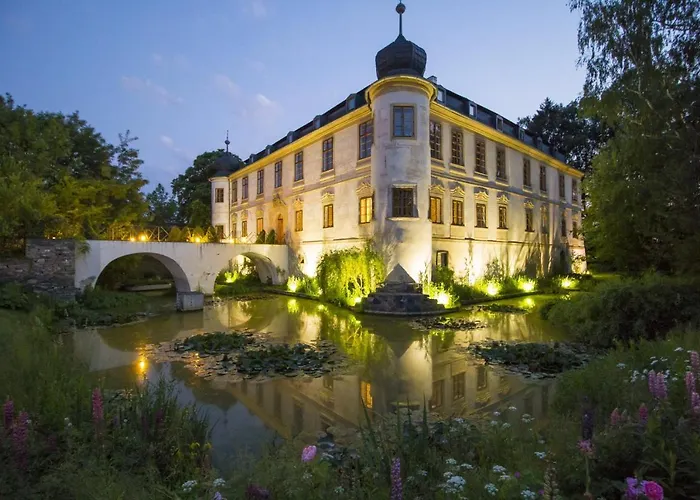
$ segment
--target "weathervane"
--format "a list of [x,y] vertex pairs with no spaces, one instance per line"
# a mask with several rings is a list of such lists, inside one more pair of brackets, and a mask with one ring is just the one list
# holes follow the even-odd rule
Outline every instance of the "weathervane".
[[230,152],[229,151],[229,143],[230,145],[229,136],[229,132],[227,129],[226,134],[226,138],[225,142],[226,148],[226,153]]
[[405,5],[400,0],[399,3],[396,8],[396,11],[399,15],[399,36],[402,36],[402,17],[406,9]]

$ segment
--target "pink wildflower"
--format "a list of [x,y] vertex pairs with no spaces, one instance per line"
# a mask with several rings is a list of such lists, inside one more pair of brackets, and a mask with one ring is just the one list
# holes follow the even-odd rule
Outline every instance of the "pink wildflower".
[[610,417],[610,424],[611,426],[615,426],[619,425],[622,421],[622,416],[620,413],[618,408],[615,408],[611,414]]
[[312,445],[311,446],[307,446],[303,449],[301,457],[302,462],[308,462],[312,461],[315,457],[317,452],[317,450],[316,446]]
[[665,376],[662,372],[656,373],[656,381],[655,386],[656,384],[655,397],[658,399],[667,399],[667,388]]
[[690,406],[693,408],[700,406],[700,396],[697,392],[693,392],[691,395],[690,400]]
[[689,397],[692,397],[692,395],[696,390],[696,380],[695,375],[691,372],[690,371],[686,373],[685,379],[685,383],[686,387]]
[[691,351],[690,356],[691,366],[693,371],[696,375],[700,375],[700,356],[697,351]]
[[639,416],[640,423],[644,426],[646,426],[648,419],[648,410],[645,404],[643,402],[640,407],[638,412]]
[[402,500],[403,497],[402,492],[402,484],[400,466],[400,458],[394,458],[392,462],[391,471],[391,500]]
[[644,491],[644,495],[650,500],[664,500],[664,492],[662,487],[657,483],[653,481],[644,481],[643,484]]
[[579,449],[584,456],[591,458],[593,455],[594,448],[590,440],[581,440],[578,444]]
[[650,394],[654,397],[656,397],[656,374],[654,370],[650,370],[647,375],[648,379],[648,386]]
[[93,420],[96,426],[99,426],[102,422],[104,418],[104,414],[103,401],[101,393],[99,388],[94,388],[92,396],[92,410]]
[[627,488],[625,498],[627,500],[633,500],[638,499],[639,496],[643,494],[643,487],[636,478],[632,477],[626,478]]
[[12,430],[12,440],[16,463],[19,469],[26,469],[27,455],[28,421],[29,421],[28,414],[23,411],[19,413],[17,421]]
[[3,406],[4,422],[4,426],[5,429],[8,434],[13,424],[14,418],[14,404],[11,399],[7,399]]

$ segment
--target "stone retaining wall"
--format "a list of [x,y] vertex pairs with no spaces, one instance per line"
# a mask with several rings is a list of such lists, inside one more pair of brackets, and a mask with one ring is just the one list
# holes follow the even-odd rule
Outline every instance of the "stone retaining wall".
[[76,291],[74,282],[75,274],[76,245],[73,240],[51,240],[29,239],[25,247],[25,258],[0,259],[0,283],[15,282],[31,288],[34,292],[46,294],[59,298],[66,299],[74,297]]

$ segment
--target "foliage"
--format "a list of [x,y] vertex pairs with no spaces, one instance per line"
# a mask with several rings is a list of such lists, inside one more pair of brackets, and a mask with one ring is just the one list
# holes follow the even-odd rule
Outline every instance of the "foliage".
[[700,284],[694,281],[653,277],[649,277],[639,280],[627,280],[618,282],[602,283],[592,292],[573,295],[565,300],[558,301],[551,306],[547,314],[552,323],[565,329],[580,341],[603,347],[609,347],[618,342],[625,344],[643,339],[662,338],[677,325],[700,320]]
[[[211,199],[212,193],[210,180],[220,167],[215,162],[226,154],[223,150],[219,150],[202,153],[193,160],[192,166],[188,167],[185,172],[172,181],[172,189],[173,195],[179,208],[177,216],[180,224],[192,226],[205,226],[211,223]],[[232,164],[242,165],[240,158],[231,154]]]
[[442,283],[435,283],[427,281],[422,283],[422,290],[428,297],[437,301],[437,303],[442,305],[449,309],[455,308],[460,306],[460,301],[458,296],[453,291],[451,287],[449,287]]
[[581,61],[587,70],[584,104],[588,111],[599,116],[615,130],[614,135],[593,162],[593,172],[585,184],[590,204],[584,224],[587,242],[594,247],[597,258],[613,265],[616,269],[636,273],[652,269],[670,272],[698,272],[700,263],[696,257],[700,236],[700,158],[700,108],[696,105],[700,98],[700,52],[695,49],[700,35],[700,11],[697,1],[656,0],[640,3],[633,0],[570,0],[571,9],[580,12],[579,43]]
[[587,363],[590,358],[590,350],[583,345],[563,342],[545,343],[512,343],[501,341],[486,341],[482,343],[474,343],[469,345],[469,351],[484,360],[489,364],[497,364],[511,367],[514,366],[531,373],[555,374],[579,367]]
[[578,98],[567,105],[555,103],[547,97],[534,115],[519,120],[519,124],[565,155],[567,164],[587,174],[591,172],[592,160],[611,135],[610,130],[602,124],[598,117],[589,117],[582,110]]
[[28,310],[31,303],[30,298],[31,298],[23,286],[17,283],[10,282],[8,283],[0,284],[0,308],[4,309],[19,310]]
[[342,305],[354,305],[356,301],[374,292],[385,276],[385,268],[382,257],[368,245],[362,249],[354,248],[343,250],[335,250],[325,254],[321,257],[317,267],[317,278],[322,291],[322,296],[327,300]]
[[255,243],[258,244],[264,244],[266,241],[266,233],[264,229],[257,234]]
[[17,105],[9,94],[0,98],[0,166],[0,195],[5,201],[0,208],[0,251],[9,251],[18,249],[27,237],[97,238],[115,227],[141,222],[146,211],[146,205],[141,189],[146,183],[139,172],[142,162],[132,144],[136,139],[127,133],[119,135],[118,145],[112,145],[75,113],[67,116],[59,113],[36,112]]
[[529,309],[509,304],[492,303],[476,307],[476,310],[480,312],[492,312],[496,313],[517,314],[525,314],[529,312]]
[[108,393],[92,386],[85,367],[75,360],[68,349],[60,348],[35,315],[0,313],[0,348],[13,354],[12,363],[0,364],[0,392],[7,397],[0,426],[0,495],[5,498],[84,498],[98,490],[101,498],[162,498],[171,494],[186,480],[195,477],[205,482],[209,473],[207,462],[208,449],[206,425],[197,411],[190,407],[180,408],[170,387],[164,384],[144,386],[124,393]]
[[276,244],[277,242],[277,237],[275,229],[271,229],[269,233],[267,235],[265,241],[266,244]]
[[104,310],[124,308],[142,307],[146,305],[147,300],[144,296],[132,293],[122,293],[97,289],[88,286],[77,298],[78,303],[88,309],[97,310]]
[[254,349],[244,349],[236,360],[236,370],[240,373],[254,376],[259,375],[288,375],[296,373],[301,373],[318,376],[323,373],[330,372],[330,367],[336,362],[333,358],[336,351],[335,346],[331,343],[324,343],[314,346],[299,343],[294,345],[282,344],[273,344]]
[[177,202],[166,191],[163,185],[159,183],[152,192],[145,197],[148,204],[147,220],[155,226],[166,227],[172,224],[175,220],[177,212]]
[[175,349],[181,351],[186,351],[193,350],[202,353],[212,354],[217,353],[222,353],[242,349],[253,343],[254,339],[252,335],[248,333],[232,331],[233,332],[213,332],[204,334],[200,334],[188,337],[176,344]]

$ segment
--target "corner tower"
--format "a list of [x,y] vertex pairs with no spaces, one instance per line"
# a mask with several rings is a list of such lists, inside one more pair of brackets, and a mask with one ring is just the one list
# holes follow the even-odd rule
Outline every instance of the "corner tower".
[[425,50],[404,38],[402,31],[402,16],[405,11],[404,3],[399,3],[396,10],[399,15],[399,34],[396,40],[378,52],[375,61],[378,80],[367,89],[367,99],[374,116],[374,141],[371,163],[371,178],[375,193],[375,242],[386,257],[389,272],[399,265],[417,282],[422,271],[430,273],[432,249],[432,225],[428,217],[431,172],[429,135],[430,105],[436,94],[436,87],[424,77],[427,56]]

